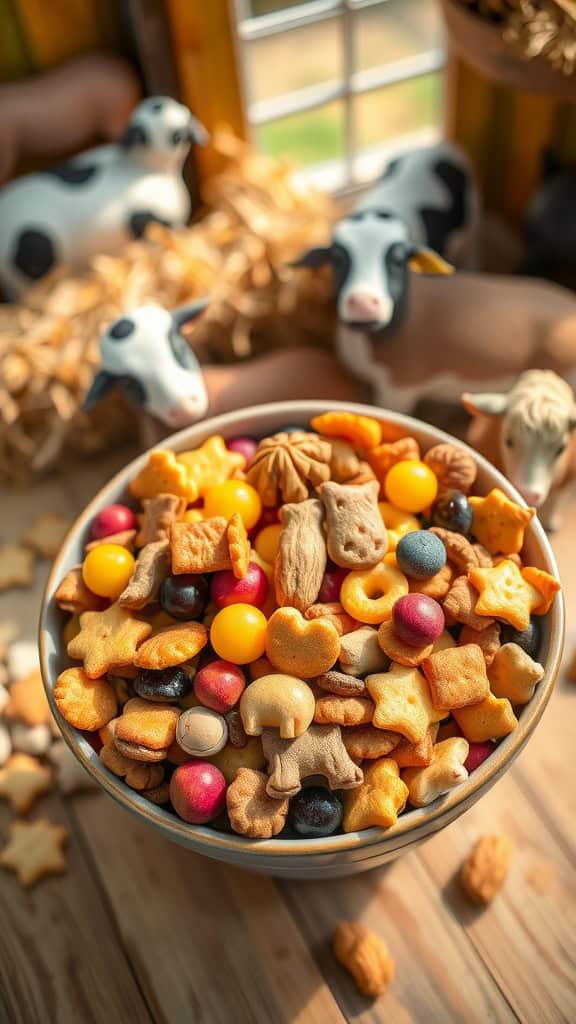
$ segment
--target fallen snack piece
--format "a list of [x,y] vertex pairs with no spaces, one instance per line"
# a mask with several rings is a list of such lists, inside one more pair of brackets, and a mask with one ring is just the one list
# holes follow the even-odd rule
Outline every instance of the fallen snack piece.
[[51,874],[60,874],[66,870],[67,863],[63,852],[63,848],[68,839],[68,831],[65,827],[54,825],[46,819],[39,819],[33,822],[13,822],[9,827],[7,844],[0,853],[0,865],[15,872],[21,885],[25,887],[31,887],[43,876]]
[[536,686],[544,676],[544,667],[532,659],[517,643],[507,643],[500,647],[494,659],[489,672],[490,687],[494,695],[499,698],[507,698],[513,704],[526,704],[532,698]]
[[23,753],[13,753],[0,772],[0,797],[8,800],[13,810],[19,814],[26,814],[40,796],[47,792],[52,787],[52,773],[50,769],[41,765],[38,760]]
[[326,512],[327,537],[326,541],[329,556],[337,566],[354,570],[370,569],[382,560],[387,550],[387,536],[385,527],[378,508],[379,483],[374,479],[361,485],[339,484],[332,481],[322,484],[319,493]]
[[152,633],[152,626],[148,623],[134,618],[129,611],[115,603],[102,612],[85,612],[80,617],[80,632],[67,644],[67,652],[70,658],[83,661],[86,674],[94,680],[109,671],[121,674],[117,671],[134,664],[134,660],[138,646]]
[[187,467],[181,459],[177,459],[175,453],[170,450],[157,449],[150,452],[147,462],[136,476],[132,478],[129,487],[130,492],[135,498],[146,499],[153,498],[160,494],[167,493],[183,498],[190,503],[194,502],[199,494],[197,482],[192,477]]
[[34,726],[49,723],[52,717],[39,670],[35,669],[28,675],[12,683],[9,692],[9,700],[4,709],[3,716],[9,720],[19,719],[29,726]]
[[344,810],[343,829],[346,833],[363,830],[374,826],[387,827],[396,824],[398,815],[405,807],[408,796],[408,788],[400,778],[398,765],[390,758],[383,758],[375,761],[366,768],[362,784],[344,795]]
[[526,630],[530,623],[530,615],[541,605],[542,597],[539,591],[521,575],[520,571],[513,561],[506,559],[492,568],[472,568],[469,573],[469,579],[480,595],[474,609],[477,615],[493,617],[501,619],[520,631]]
[[27,587],[31,585],[33,580],[33,571],[34,555],[29,549],[16,545],[11,544],[0,546],[0,592],[16,587]]
[[502,887],[507,877],[513,853],[513,845],[509,837],[505,835],[487,835],[480,838],[471,849],[462,867],[460,877],[461,884],[465,893],[472,902],[483,905],[489,905]]
[[56,778],[58,789],[65,795],[88,791],[96,792],[99,788],[98,784],[72,752],[64,741],[60,740],[53,744],[48,752],[48,758],[55,768]]
[[431,654],[423,663],[423,670],[429,686],[434,707],[452,709],[478,704],[488,696],[490,687],[484,657],[480,648],[475,643],[448,649]]
[[523,548],[525,528],[537,511],[533,508],[526,508],[512,501],[499,488],[495,488],[483,497],[470,497],[469,502],[473,510],[472,532],[480,543],[492,554],[518,554]]
[[435,709],[432,704],[428,685],[424,677],[417,668],[409,668],[393,664],[388,672],[369,675],[366,679],[367,688],[376,706],[372,721],[373,725],[378,728],[400,733],[412,743],[418,743],[423,740],[430,725],[447,716],[448,712]]
[[316,602],[323,578],[327,560],[326,542],[323,527],[324,511],[322,503],[317,499],[309,499],[301,502],[284,505],[280,511],[280,518],[282,526],[278,551],[275,562],[274,579],[276,599],[279,606],[291,605],[303,613]]
[[80,668],[74,667],[65,670],[58,676],[54,690],[54,700],[61,715],[68,723],[81,730],[95,731],[103,727],[117,715],[117,702],[114,689],[105,678],[91,678]]
[[263,732],[262,743],[269,770],[269,777],[266,789],[268,796],[279,799],[295,795],[302,788],[302,780],[315,775],[324,775],[330,790],[358,788],[364,777],[363,772],[350,758],[343,743],[340,727],[336,725],[311,725],[308,730],[293,740],[282,739],[275,730],[268,729]]
[[23,538],[22,543],[43,558],[54,558],[58,552],[71,524],[69,520],[56,513],[47,513],[38,517],[31,528],[27,532]]
[[381,938],[364,924],[350,921],[342,921],[335,929],[332,942],[335,957],[351,974],[359,991],[370,998],[375,998],[383,994],[389,986],[394,976],[394,961]]
[[231,826],[236,833],[255,839],[268,839],[281,832],[285,824],[289,806],[288,798],[279,799],[269,796],[266,789],[268,778],[265,773],[242,767],[237,770],[236,776],[226,793],[226,803]]
[[405,769],[402,774],[402,778],[408,788],[410,804],[417,807],[424,807],[457,786],[469,776],[464,764],[469,752],[469,743],[462,736],[443,740],[435,745],[431,763],[424,768],[413,767]]

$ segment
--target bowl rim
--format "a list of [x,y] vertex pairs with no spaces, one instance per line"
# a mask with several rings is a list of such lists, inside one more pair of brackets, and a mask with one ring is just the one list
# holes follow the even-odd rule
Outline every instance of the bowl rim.
[[[62,566],[70,547],[106,500],[109,491],[127,484],[147,460],[150,451],[159,448],[183,449],[186,444],[202,444],[193,435],[227,434],[242,419],[269,417],[283,424],[331,411],[345,411],[390,422],[406,431],[427,432],[433,435],[433,443],[455,443],[472,454],[479,468],[493,478],[493,486],[498,486],[514,501],[525,506],[523,498],[501,473],[481,455],[464,442],[433,426],[409,416],[374,406],[340,401],[297,400],[251,406],[200,421],[167,437],[129,462],[101,487],[71,526],[53,563],[43,592],[39,626],[39,647],[42,678],[50,706],[68,746],[85,768],[105,791],[124,807],[178,842],[194,847],[207,855],[235,857],[240,862],[253,855],[256,868],[258,859],[268,856],[281,857],[334,855],[386,843],[393,850],[418,841],[456,818],[500,778],[525,745],[541,717],[550,699],[559,668],[564,644],[565,612],[562,592],[557,593],[550,612],[550,632],[545,674],[529,704],[524,706],[515,730],[501,741],[487,760],[460,785],[426,807],[410,809],[390,828],[374,827],[361,831],[311,839],[276,839],[256,840],[206,827],[189,824],[163,808],[153,804],[106,769],[86,737],[63,719],[54,701],[52,673],[48,665],[47,626],[53,595],[62,577]],[[534,516],[528,527],[541,550],[549,571],[558,577],[557,564],[546,534],[538,519]]]

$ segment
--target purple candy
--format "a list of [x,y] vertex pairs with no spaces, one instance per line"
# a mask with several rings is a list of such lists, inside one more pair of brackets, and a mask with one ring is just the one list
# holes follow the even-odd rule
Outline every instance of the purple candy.
[[257,448],[257,443],[253,438],[240,436],[232,439],[226,442],[226,448],[230,451],[243,455],[248,463],[253,457]]
[[424,594],[414,593],[399,598],[394,605],[392,613],[392,623],[395,635],[404,643],[413,647],[422,647],[435,642],[443,632],[445,625],[445,620],[443,610],[436,600]]
[[465,763],[466,770],[470,773],[477,769],[491,754],[497,745],[492,741],[485,741],[483,742],[471,742],[469,745],[469,753]]

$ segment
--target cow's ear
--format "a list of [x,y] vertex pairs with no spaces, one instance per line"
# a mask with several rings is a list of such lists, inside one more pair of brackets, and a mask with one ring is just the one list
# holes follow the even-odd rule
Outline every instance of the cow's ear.
[[194,144],[204,146],[210,142],[210,134],[204,126],[198,119],[191,115],[190,132],[190,141]]
[[473,394],[465,392],[461,396],[461,401],[464,407],[471,415],[475,415],[479,414],[491,416],[499,416],[504,414],[508,406],[508,394],[504,393],[477,393]]
[[101,370],[95,376],[83,402],[82,407],[84,411],[88,411],[92,408],[108,394],[116,382],[116,378],[105,370]]
[[298,268],[304,267],[312,269],[318,269],[330,262],[331,254],[331,247],[315,247],[302,254],[300,257],[290,263],[291,267]]
[[179,329],[187,323],[195,319],[201,315],[209,305],[210,298],[202,298],[194,302],[178,308],[172,311],[171,315],[175,326]]
[[411,270],[417,273],[436,275],[449,275],[453,273],[455,268],[432,249],[418,246],[419,247],[412,247],[409,251],[409,266]]

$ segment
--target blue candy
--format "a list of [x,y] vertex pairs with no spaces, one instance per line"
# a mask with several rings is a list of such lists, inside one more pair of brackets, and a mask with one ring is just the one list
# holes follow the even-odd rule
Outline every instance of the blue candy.
[[294,830],[301,836],[312,838],[327,836],[335,832],[342,822],[343,810],[341,801],[338,796],[328,789],[320,786],[313,786],[302,790],[291,799],[289,811],[289,822]]
[[442,569],[446,562],[446,549],[439,537],[427,530],[420,530],[411,532],[403,536],[398,543],[396,550],[396,558],[398,566],[405,575],[417,579],[429,579]]

